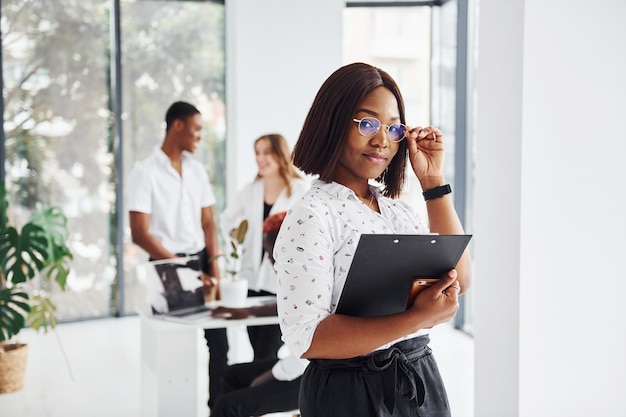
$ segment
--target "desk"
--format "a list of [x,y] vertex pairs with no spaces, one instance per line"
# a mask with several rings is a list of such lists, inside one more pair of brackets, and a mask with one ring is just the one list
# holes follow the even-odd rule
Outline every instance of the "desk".
[[[205,317],[195,317],[187,321],[178,320],[174,322],[155,317],[147,311],[139,311],[141,332],[141,411],[143,417],[191,417],[206,416],[208,412],[206,401],[209,392],[199,392],[199,373],[206,375],[208,367],[199,365],[199,357],[198,346],[202,346],[204,339],[202,329],[211,328],[226,328],[234,326],[248,326],[278,324],[278,317],[251,317],[241,320],[232,320],[212,318],[207,313]],[[252,297],[247,305],[256,305],[266,297]]]

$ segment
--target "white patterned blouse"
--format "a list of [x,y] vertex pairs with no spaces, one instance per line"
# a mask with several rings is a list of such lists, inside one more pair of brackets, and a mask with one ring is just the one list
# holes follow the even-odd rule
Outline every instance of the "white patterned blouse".
[[[428,233],[427,221],[419,216],[410,206],[401,201],[383,197],[379,188],[370,185],[370,189],[378,202],[380,213],[374,211],[358,199],[352,190],[338,183],[326,183],[320,180],[314,180],[310,189],[290,210],[283,223],[274,247],[275,267],[277,274],[277,303],[283,339],[296,356],[301,356],[309,348],[316,328],[321,321],[335,312],[357,244],[362,233],[397,234],[413,234]],[[422,334],[428,334],[427,329],[411,334],[378,348],[384,349],[401,340],[409,339]]]

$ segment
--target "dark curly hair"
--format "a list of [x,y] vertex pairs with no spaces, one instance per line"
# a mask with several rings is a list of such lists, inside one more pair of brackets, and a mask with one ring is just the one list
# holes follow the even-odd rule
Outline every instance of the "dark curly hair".
[[193,116],[196,114],[200,114],[200,111],[193,105],[189,103],[182,101],[178,101],[173,103],[172,103],[166,112],[165,118],[166,124],[166,131],[170,131],[169,130],[175,120],[180,120],[184,121],[191,116]]

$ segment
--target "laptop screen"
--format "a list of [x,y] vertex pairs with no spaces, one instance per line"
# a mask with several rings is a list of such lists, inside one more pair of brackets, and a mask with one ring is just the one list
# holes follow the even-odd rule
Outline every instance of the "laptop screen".
[[150,305],[154,314],[173,314],[183,313],[191,309],[204,308],[205,300],[200,268],[197,256],[191,256],[172,259],[147,262],[145,270],[148,284]]

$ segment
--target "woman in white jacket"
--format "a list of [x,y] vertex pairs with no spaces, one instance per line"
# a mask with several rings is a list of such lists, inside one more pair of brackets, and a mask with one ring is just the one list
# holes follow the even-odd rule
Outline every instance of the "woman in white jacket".
[[[285,138],[279,134],[267,134],[256,139],[254,146],[258,171],[255,179],[240,190],[234,200],[221,214],[220,226],[224,234],[229,235],[244,218],[248,220],[248,231],[243,242],[240,278],[248,281],[248,297],[276,295],[276,273],[266,251],[263,247],[263,222],[269,215],[288,210],[309,189],[309,183],[291,163],[291,151]],[[278,325],[248,327],[248,332],[254,352],[254,360],[277,357],[278,349],[282,346],[281,333]]]

